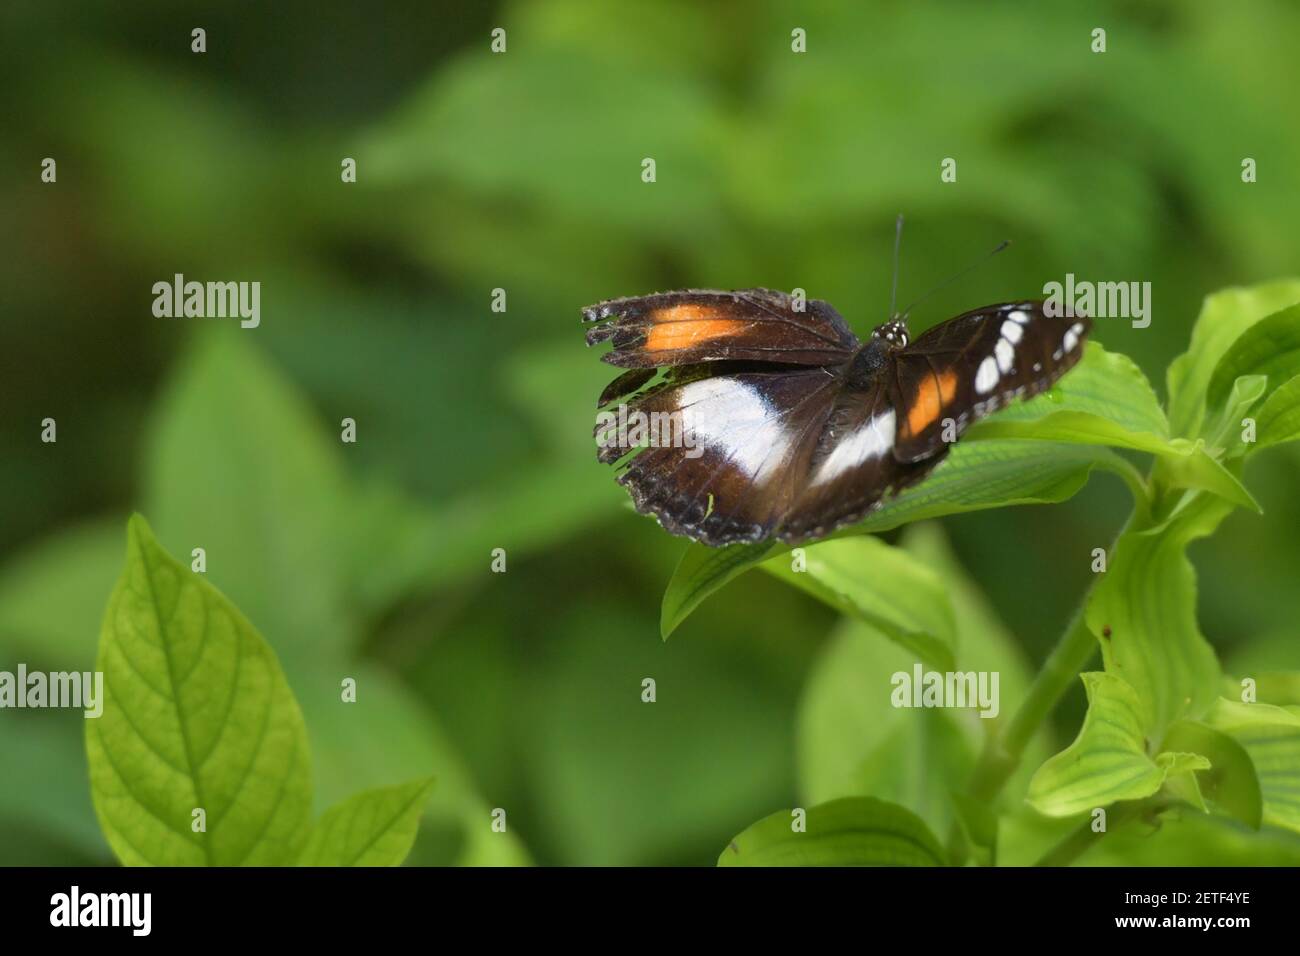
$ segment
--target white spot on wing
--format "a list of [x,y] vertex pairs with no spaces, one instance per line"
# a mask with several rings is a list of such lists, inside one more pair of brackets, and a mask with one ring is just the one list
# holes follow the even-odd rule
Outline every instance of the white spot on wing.
[[1065,332],[1062,343],[1062,348],[1064,352],[1070,352],[1077,346],[1079,339],[1079,331],[1082,327],[1077,323]]
[[985,358],[978,368],[975,381],[975,388],[978,393],[984,394],[992,390],[996,385],[1000,377],[996,360],[992,355]]
[[870,459],[881,457],[892,449],[895,437],[896,419],[894,410],[890,409],[882,414],[874,417],[840,442],[821,464],[812,480],[812,485],[818,485],[829,481]]
[[751,385],[724,378],[709,378],[685,385],[678,399],[683,431],[695,445],[713,448],[754,481],[762,482],[783,464],[793,437],[777,418],[778,414]]
[[1023,329],[1021,325],[1014,321],[1008,320],[1003,322],[1000,331],[1001,336],[1007,340],[1013,345],[1018,344],[1023,336]]
[[1013,310],[1007,313],[1007,318],[1022,325],[1029,323],[1030,318],[1029,314],[1025,311],[1021,310]]
[[995,356],[998,368],[1002,374],[1006,374],[1010,372],[1014,363],[1014,349],[1010,342],[1005,339],[999,339],[995,347]]

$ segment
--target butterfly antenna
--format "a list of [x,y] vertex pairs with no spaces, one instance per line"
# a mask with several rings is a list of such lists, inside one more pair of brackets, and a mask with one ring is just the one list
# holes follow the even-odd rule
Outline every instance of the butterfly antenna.
[[904,219],[901,213],[897,216],[893,266],[893,278],[891,294],[891,301],[889,314],[892,318],[895,314],[895,310],[897,299],[897,294],[901,237]]
[[1012,243],[1009,239],[1003,241],[989,253],[969,266],[961,270],[939,283],[910,304],[902,313],[902,318],[906,318],[914,307],[935,293],[948,286],[957,280],[965,276],[992,257],[1006,249]]

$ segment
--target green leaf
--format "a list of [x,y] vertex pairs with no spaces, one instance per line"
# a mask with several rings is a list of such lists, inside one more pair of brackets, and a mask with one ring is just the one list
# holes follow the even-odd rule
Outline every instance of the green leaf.
[[1090,702],[1083,726],[1076,740],[1064,751],[1049,759],[1035,774],[1031,781],[1027,799],[1034,808],[1047,816],[1070,816],[1119,801],[1139,799],[1156,793],[1164,781],[1168,767],[1159,765],[1147,755],[1143,723],[1143,708],[1137,692],[1123,680],[1109,673],[1087,672],[1081,675]]
[[1207,297],[1196,323],[1188,350],[1171,363],[1167,376],[1169,419],[1173,435],[1193,438],[1199,435],[1206,416],[1206,393],[1219,360],[1245,331],[1265,317],[1300,302],[1300,280],[1286,280],[1247,288],[1226,289]]
[[806,681],[799,708],[796,731],[800,798],[813,805],[848,796],[873,796],[907,806],[937,832],[946,832],[953,820],[951,794],[964,786],[982,738],[980,724],[993,723],[963,711],[932,708],[915,709],[894,707],[891,702],[891,676],[899,671],[910,674],[917,658],[857,618],[847,618],[834,631],[817,658]]
[[1265,401],[1256,416],[1256,450],[1300,439],[1300,375],[1276,388]]
[[353,796],[327,811],[314,826],[297,862],[301,866],[398,866],[405,860],[414,842],[425,805],[434,786],[433,777],[394,786],[368,790]]
[[1157,764],[1168,771],[1163,787],[1166,793],[1190,805],[1203,813],[1210,812],[1196,775],[1196,771],[1210,769],[1210,762],[1199,754],[1179,752],[1163,752],[1157,756]]
[[1065,411],[1034,421],[1014,421],[992,420],[970,436],[977,440],[985,438],[1031,440],[1064,441],[1085,445],[1102,445],[1151,453],[1162,458],[1168,474],[1179,486],[1210,491],[1238,505],[1259,513],[1262,509],[1241,482],[1206,450],[1204,440],[1168,439],[1145,432],[1131,432],[1106,419],[1086,413]]
[[1300,303],[1268,316],[1244,331],[1231,345],[1218,362],[1207,386],[1206,397],[1207,408],[1214,409],[1225,403],[1238,377],[1250,375],[1266,376],[1268,382],[1275,387],[1300,375]]
[[1258,514],[1262,513],[1262,508],[1237,476],[1207,451],[1204,439],[1197,439],[1194,443],[1182,438],[1171,441],[1175,454],[1161,457],[1160,464],[1163,468],[1159,473],[1164,480],[1179,487],[1208,491],[1230,503]]
[[1220,454],[1229,459],[1239,458],[1249,448],[1242,443],[1243,418],[1264,395],[1270,385],[1266,375],[1243,375],[1236,379],[1217,419],[1205,427],[1206,443]]
[[1204,723],[1230,736],[1244,747],[1255,767],[1263,800],[1262,819],[1264,823],[1300,832],[1300,713],[1295,709],[1260,703],[1247,704],[1219,698],[1205,717]]
[[[171,558],[156,541],[144,519],[137,515],[129,521],[126,566],[112,593],[103,620],[97,669],[103,672],[105,704],[101,718],[86,720],[86,741],[94,806],[105,835],[120,860],[127,865],[280,865],[294,861],[309,831],[312,794],[308,742],[302,716],[273,652],[239,610],[205,580]],[[196,808],[206,813],[206,832],[193,832]]]
[[1251,757],[1239,743],[1226,734],[1203,723],[1188,721],[1178,721],[1171,725],[1161,746],[1167,751],[1183,751],[1204,755],[1212,765],[1196,774],[1198,789],[1211,809],[1237,819],[1253,829],[1259,829],[1261,823],[1262,799],[1259,783]]
[[1154,529],[1124,532],[1109,556],[1108,569],[1092,593],[1085,613],[1088,627],[1100,640],[1106,672],[1123,679],[1138,695],[1142,732],[1158,740],[1173,720],[1203,713],[1215,697],[1220,673],[1215,652],[1200,632],[1196,617],[1196,574],[1184,550],[1191,541],[1210,534],[1232,508],[1225,500],[1196,494],[1189,504],[1168,521]]
[[805,832],[795,832],[795,818],[791,810],[779,811],[753,825],[734,838],[718,859],[718,866],[939,866],[946,862],[938,840],[916,815],[902,807],[873,798],[853,797],[834,801],[807,809]]
[[1139,441],[1135,436],[1152,436],[1160,440],[1169,436],[1169,426],[1154,390],[1138,365],[1125,355],[1106,351],[1099,343],[1090,340],[1079,363],[1048,392],[1024,402],[1014,403],[972,429],[972,435],[994,423],[1034,422],[1064,414],[1103,420],[1112,426],[1112,434]]
[[343,569],[348,556],[341,544],[340,526],[348,519],[350,499],[337,441],[326,439],[322,424],[293,385],[240,334],[200,336],[160,401],[147,456],[147,511],[165,546],[187,558],[195,547],[205,548],[208,575],[263,631],[292,672],[298,663],[345,652],[355,636],[343,600]]
[[1138,366],[1122,354],[1107,352],[1096,343],[1089,344],[1079,365],[1049,392],[1029,401],[1013,405],[972,428],[965,440],[1009,439],[1071,442],[1075,444],[1108,446],[1153,454],[1165,459],[1165,472],[1183,486],[1209,491],[1259,513],[1259,507],[1242,483],[1207,451],[1204,442],[1169,438],[1169,426],[1152,388]]
[[859,618],[940,671],[949,671],[954,669],[955,624],[943,581],[911,555],[870,535],[821,542],[803,548],[805,570],[795,570],[790,556],[777,556],[760,567],[842,612]]
[[[808,806],[847,796],[872,796],[902,804],[916,813],[937,833],[947,833],[953,821],[953,794],[964,787],[984,736],[1007,717],[1007,709],[997,718],[981,718],[974,710],[897,708],[891,704],[892,674],[911,673],[916,657],[862,621],[849,617],[838,627],[821,650],[805,683],[796,723],[799,793]],[[902,546],[945,581],[956,622],[958,665],[964,671],[998,672],[1000,699],[1006,709],[1021,698],[1029,682],[1028,668],[1016,642],[953,555],[937,522],[909,526]],[[1023,793],[1030,770],[1048,756],[1041,741],[1034,741],[1023,772],[1008,788],[1017,800]]]
[[[835,534],[835,538],[887,530],[922,519],[1016,504],[1058,503],[1071,497],[1084,486],[1093,467],[1102,467],[1130,478],[1133,468],[1108,449],[1046,442],[990,441],[959,442],[926,481],[895,496],[856,525]],[[708,596],[739,575],[768,558],[790,550],[789,545],[768,543],[709,548],[697,543],[688,547],[669,582],[662,603],[661,632],[665,638]]]

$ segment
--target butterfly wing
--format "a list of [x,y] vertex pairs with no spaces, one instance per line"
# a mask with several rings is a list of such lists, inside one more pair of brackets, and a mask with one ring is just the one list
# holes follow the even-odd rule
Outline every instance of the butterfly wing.
[[827,303],[819,300],[805,301],[801,310],[791,295],[761,288],[730,292],[689,290],[605,301],[583,309],[584,321],[596,323],[587,333],[588,346],[611,340],[614,348],[602,357],[605,362],[632,370],[725,360],[765,361],[799,365],[836,365],[848,361],[859,343],[840,315]]
[[[894,455],[900,462],[917,462],[938,453],[974,422],[1018,398],[1027,398],[1046,390],[1078,362],[1092,322],[1084,316],[1051,317],[1045,313],[1042,301],[990,305],[964,314],[928,330],[901,351],[893,353],[891,392],[893,404],[900,409]],[[945,421],[954,425],[945,442]]]
[[866,387],[846,387],[837,396],[805,473],[800,478],[800,492],[775,534],[789,544],[820,537],[864,517],[885,498],[923,479],[946,455],[947,445],[925,460],[914,462],[901,461],[894,454],[900,412],[894,403],[888,364]]
[[[693,374],[649,388],[619,408],[622,417],[598,432],[601,460],[614,461],[633,454],[617,480],[628,488],[639,512],[653,514],[671,533],[687,535],[712,546],[757,541],[770,536],[800,494],[810,461],[841,385],[838,373],[822,368],[776,370],[755,365],[732,370],[732,364],[711,364]],[[657,421],[665,424],[650,428],[650,446],[634,450],[636,424]]]

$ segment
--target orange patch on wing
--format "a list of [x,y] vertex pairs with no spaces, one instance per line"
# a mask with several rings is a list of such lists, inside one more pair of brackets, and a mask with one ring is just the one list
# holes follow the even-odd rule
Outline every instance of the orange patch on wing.
[[938,376],[930,375],[923,378],[909,408],[907,415],[907,428],[909,436],[915,436],[937,420],[943,409],[955,395],[958,377],[954,371],[948,370]]
[[646,337],[645,348],[650,351],[666,351],[688,348],[703,342],[731,334],[736,328],[738,320],[718,317],[717,309],[706,306],[690,304],[682,304],[656,310],[650,316],[653,323]]

